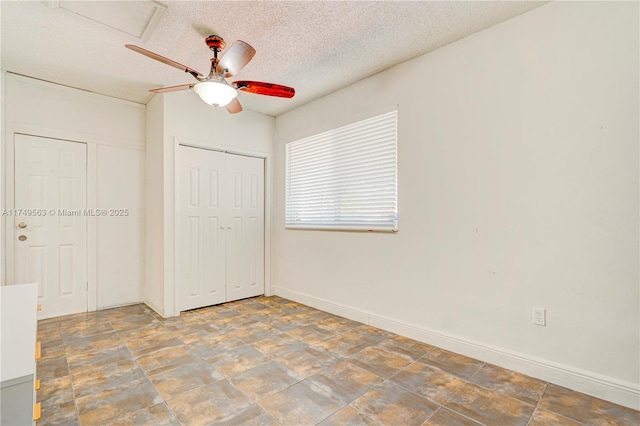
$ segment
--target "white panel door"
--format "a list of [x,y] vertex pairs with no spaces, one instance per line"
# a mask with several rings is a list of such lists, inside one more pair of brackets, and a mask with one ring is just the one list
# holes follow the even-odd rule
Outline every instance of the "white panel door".
[[264,294],[264,159],[255,158],[202,149],[180,146],[178,179],[178,222],[176,255],[177,263],[176,281],[178,309],[182,311]]
[[264,159],[228,154],[226,158],[226,166],[228,186],[227,219],[227,244],[226,269],[227,273],[226,286],[227,301],[235,300],[264,294]]
[[86,144],[24,135],[15,135],[15,205],[17,214],[14,218],[15,280],[15,284],[35,282],[39,284],[38,297],[42,307],[40,319],[87,311],[87,222],[83,212],[86,207],[86,171],[87,157]]
[[225,262],[224,185],[225,153],[187,147],[180,147],[179,188],[179,226],[177,239],[177,288],[178,306],[181,311],[225,302]]

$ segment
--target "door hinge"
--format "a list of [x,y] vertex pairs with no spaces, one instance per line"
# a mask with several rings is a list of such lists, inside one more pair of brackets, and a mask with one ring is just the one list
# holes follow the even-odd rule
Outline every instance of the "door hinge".
[[87,293],[89,289],[88,286],[88,282],[86,282],[86,289]]

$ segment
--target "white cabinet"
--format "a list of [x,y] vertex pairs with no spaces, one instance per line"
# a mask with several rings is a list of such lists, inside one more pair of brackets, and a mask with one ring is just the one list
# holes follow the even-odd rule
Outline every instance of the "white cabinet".
[[34,424],[36,356],[37,321],[37,306],[38,284],[20,284],[0,287],[0,410],[0,424],[20,426]]
[[176,250],[176,293],[179,311],[191,309],[264,294],[264,159],[189,147],[181,145],[179,155],[178,180]]

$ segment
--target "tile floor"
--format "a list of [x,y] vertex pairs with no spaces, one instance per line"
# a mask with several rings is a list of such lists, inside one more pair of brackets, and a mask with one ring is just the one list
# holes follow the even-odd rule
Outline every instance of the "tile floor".
[[203,425],[207,424],[242,425],[377,425],[397,425],[639,425],[639,412],[343,318],[277,297],[259,297],[183,313],[180,317],[163,319],[142,304],[40,321],[38,330],[44,353],[37,367],[42,386],[37,397],[42,403],[42,419],[37,425]]

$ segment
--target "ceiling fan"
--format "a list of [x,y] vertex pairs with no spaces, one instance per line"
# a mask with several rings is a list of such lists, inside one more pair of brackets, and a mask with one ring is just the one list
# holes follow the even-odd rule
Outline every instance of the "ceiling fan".
[[238,90],[255,94],[287,98],[292,98],[295,93],[294,88],[276,84],[255,81],[241,80],[227,83],[226,78],[234,76],[242,70],[253,57],[256,52],[254,48],[244,41],[238,40],[229,47],[222,57],[218,59],[218,53],[225,48],[226,44],[221,36],[211,35],[205,39],[205,43],[214,54],[210,61],[211,65],[209,73],[206,77],[194,69],[135,45],[126,44],[125,47],[150,58],[182,70],[192,75],[198,82],[194,83],[153,89],[150,92],[159,93],[193,89],[203,101],[215,107],[225,107],[232,115],[242,111],[242,106],[236,97]]

